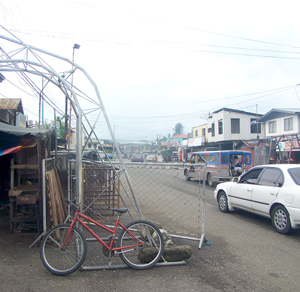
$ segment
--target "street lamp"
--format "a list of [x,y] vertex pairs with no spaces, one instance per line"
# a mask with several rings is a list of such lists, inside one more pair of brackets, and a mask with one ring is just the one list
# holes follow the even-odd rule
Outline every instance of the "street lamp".
[[80,47],[80,45],[78,44],[74,44],[73,49],[73,57],[72,61],[74,62],[74,55],[75,49],[79,49]]

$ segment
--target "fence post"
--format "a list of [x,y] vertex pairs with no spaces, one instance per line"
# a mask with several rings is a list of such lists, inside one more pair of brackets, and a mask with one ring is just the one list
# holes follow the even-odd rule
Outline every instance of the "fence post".
[[206,176],[206,163],[203,167],[203,187],[202,204],[202,232],[199,244],[199,249],[201,249],[203,244],[206,240],[205,235],[205,194]]

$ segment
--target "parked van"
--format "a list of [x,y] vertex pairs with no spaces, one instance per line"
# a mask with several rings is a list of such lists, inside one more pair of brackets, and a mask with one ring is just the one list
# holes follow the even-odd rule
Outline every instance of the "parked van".
[[192,165],[185,168],[184,173],[186,180],[190,180],[192,178],[203,179],[203,167],[200,165],[195,164],[206,163],[206,175],[205,179],[209,186],[213,186],[219,182],[228,181],[232,180],[232,178],[240,175],[244,172],[250,169],[252,166],[251,152],[245,151],[225,150],[220,151],[216,151],[196,152],[192,153],[188,163]]

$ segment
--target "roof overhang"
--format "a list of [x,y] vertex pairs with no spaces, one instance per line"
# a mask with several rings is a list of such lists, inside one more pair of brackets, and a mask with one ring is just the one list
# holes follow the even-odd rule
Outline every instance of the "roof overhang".
[[272,109],[263,116],[257,120],[259,121],[257,122],[264,122],[269,120],[273,120],[274,119],[288,116],[292,115],[296,115],[300,114],[300,109]]

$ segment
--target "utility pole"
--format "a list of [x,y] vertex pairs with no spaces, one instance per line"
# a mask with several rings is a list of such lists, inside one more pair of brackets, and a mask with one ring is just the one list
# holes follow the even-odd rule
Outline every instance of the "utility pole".
[[[113,154],[115,149],[115,144],[113,140]],[[115,123],[114,125],[114,137],[115,135]]]
[[[70,151],[70,142],[71,126],[71,102],[70,105],[70,115],[69,117],[70,119],[68,119],[68,98],[66,95],[65,106],[65,140],[68,136],[68,151]],[[80,45],[78,44],[74,44],[73,49],[72,61],[74,64],[74,57],[75,49],[79,49],[80,47]],[[74,67],[72,63],[72,74],[71,83],[71,87],[73,87],[73,77],[74,71],[73,73]],[[69,131],[68,128],[68,121],[69,123]],[[66,147],[67,149],[67,144]]]
[[[256,126],[257,130],[257,138],[259,141],[259,133],[258,128],[259,130],[258,121],[258,104],[256,104],[256,118],[257,116],[256,122],[257,128]],[[259,142],[258,143],[259,145]]]

